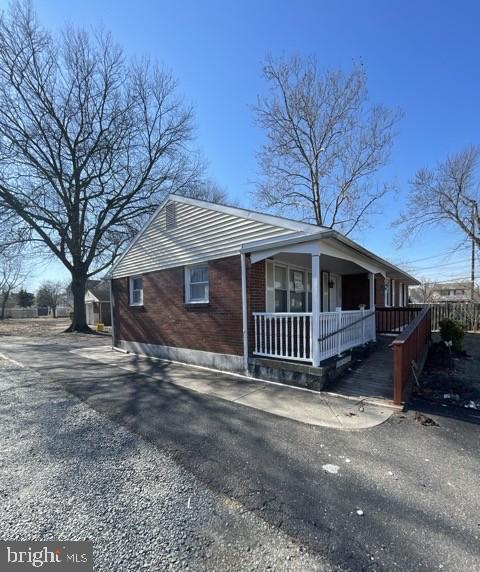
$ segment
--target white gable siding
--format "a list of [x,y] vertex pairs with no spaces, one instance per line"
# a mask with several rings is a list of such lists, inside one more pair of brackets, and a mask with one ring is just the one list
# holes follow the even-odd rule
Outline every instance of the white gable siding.
[[165,206],[136,241],[114,269],[112,277],[116,278],[194,263],[239,254],[241,245],[248,242],[299,233],[298,231],[246,218],[193,205],[176,202],[176,223],[174,228],[166,230],[166,221]]

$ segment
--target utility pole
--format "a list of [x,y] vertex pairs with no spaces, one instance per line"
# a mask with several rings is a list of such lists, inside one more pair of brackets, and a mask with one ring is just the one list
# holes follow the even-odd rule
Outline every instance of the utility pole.
[[472,201],[472,237],[471,260],[471,298],[472,302],[474,301],[475,289],[475,214],[476,202]]

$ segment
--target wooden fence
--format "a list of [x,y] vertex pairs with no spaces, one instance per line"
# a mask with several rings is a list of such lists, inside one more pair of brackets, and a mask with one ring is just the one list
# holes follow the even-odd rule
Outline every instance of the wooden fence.
[[436,302],[427,304],[416,304],[408,307],[415,308],[423,308],[427,307],[431,309],[431,315],[432,331],[439,331],[439,322],[444,319],[452,319],[462,323],[467,332],[480,332],[480,303],[472,302]]
[[431,319],[432,315],[432,311],[429,307],[425,307],[418,313],[413,320],[392,343],[393,353],[393,373],[394,395],[394,403],[400,405],[404,402],[412,381],[414,375],[420,375],[427,355],[431,337],[432,325]]

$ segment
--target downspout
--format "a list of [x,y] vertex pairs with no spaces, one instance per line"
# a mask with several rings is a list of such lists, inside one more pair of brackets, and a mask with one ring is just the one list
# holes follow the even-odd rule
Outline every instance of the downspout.
[[244,372],[248,375],[248,316],[247,293],[246,270],[246,257],[244,253],[241,253],[241,280],[242,302],[242,322],[243,344],[243,362]]
[[110,301],[111,324],[112,336],[112,351],[115,347],[115,336],[114,315],[114,308],[113,287],[113,279],[112,277],[109,281]]

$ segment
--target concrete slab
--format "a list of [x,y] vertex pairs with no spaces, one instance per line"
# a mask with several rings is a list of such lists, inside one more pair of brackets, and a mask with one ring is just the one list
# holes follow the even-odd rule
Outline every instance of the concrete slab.
[[76,349],[71,352],[113,367],[117,367],[142,376],[146,376],[156,383],[171,383],[186,389],[219,398],[307,424],[345,430],[355,430],[371,428],[385,422],[394,412],[390,408],[359,402],[354,400],[256,379],[245,376],[214,371],[204,368],[169,362],[159,359],[128,354],[112,350],[109,346]]

